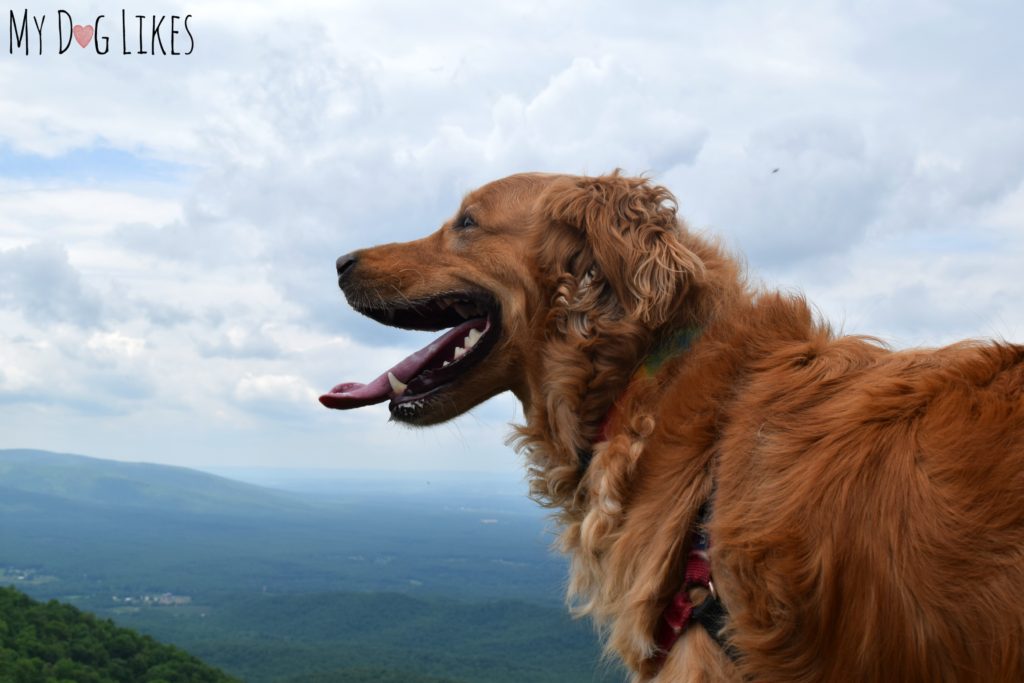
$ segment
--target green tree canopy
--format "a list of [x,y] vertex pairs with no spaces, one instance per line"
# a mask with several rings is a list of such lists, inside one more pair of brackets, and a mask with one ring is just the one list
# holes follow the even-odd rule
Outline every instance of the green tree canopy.
[[0,588],[0,680],[22,683],[229,683],[236,680],[174,647],[162,644],[151,638],[114,625],[113,621],[99,619],[72,606],[53,601],[40,603],[12,588]]

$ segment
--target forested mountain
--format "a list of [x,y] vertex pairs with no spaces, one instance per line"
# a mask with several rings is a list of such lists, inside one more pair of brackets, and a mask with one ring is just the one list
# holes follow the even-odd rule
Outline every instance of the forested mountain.
[[390,593],[332,593],[324,594],[225,598],[202,616],[196,607],[150,609],[123,615],[119,622],[178,644],[200,658],[253,683],[299,683],[311,676],[335,682],[360,681],[370,675],[382,677],[367,680],[449,680],[463,683],[584,683],[621,681],[612,668],[602,666],[592,626],[588,622],[571,620],[563,606],[534,605],[523,601],[465,601],[449,598],[420,598]]
[[161,644],[154,639],[114,625],[113,621],[99,619],[72,606],[54,601],[40,603],[12,588],[0,588],[0,681],[16,683],[229,683],[236,680],[172,646]]

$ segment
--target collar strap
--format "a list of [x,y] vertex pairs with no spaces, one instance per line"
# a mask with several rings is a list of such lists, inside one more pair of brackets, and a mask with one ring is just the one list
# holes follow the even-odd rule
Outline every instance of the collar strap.
[[[670,650],[686,630],[694,624],[700,624],[731,659],[736,660],[737,653],[722,635],[727,613],[716,592],[712,581],[708,550],[710,542],[706,529],[709,516],[709,506],[707,502],[701,508],[690,534],[690,548],[684,574],[684,583],[664,610],[655,631],[655,640],[658,650],[654,660],[659,671]],[[704,600],[695,606],[690,599],[690,591],[695,588],[704,588],[709,592]]]

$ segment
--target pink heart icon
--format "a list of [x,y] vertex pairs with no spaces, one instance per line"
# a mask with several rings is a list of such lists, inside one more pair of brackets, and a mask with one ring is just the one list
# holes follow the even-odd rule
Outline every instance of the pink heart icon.
[[73,28],[73,34],[76,40],[82,48],[86,47],[92,39],[94,33],[94,29],[92,25],[88,25],[84,26],[80,25],[75,25]]

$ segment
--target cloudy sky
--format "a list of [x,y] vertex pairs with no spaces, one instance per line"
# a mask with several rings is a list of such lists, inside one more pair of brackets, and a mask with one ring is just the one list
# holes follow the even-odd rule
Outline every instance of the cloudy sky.
[[[188,56],[120,54],[120,4],[105,2],[30,6],[33,15],[45,15],[42,54],[9,54],[8,31],[0,31],[0,447],[32,447],[201,467],[260,466],[517,471],[520,464],[501,441],[519,410],[506,395],[447,426],[417,432],[389,425],[383,405],[347,413],[323,410],[315,397],[341,380],[368,380],[430,338],[377,326],[348,311],[335,285],[334,259],[355,247],[419,236],[436,228],[467,190],[490,179],[523,170],[647,172],[674,191],[691,226],[723,235],[765,285],[805,292],[844,331],[879,335],[899,346],[934,345],[973,335],[1024,341],[1024,5],[1018,2],[611,2],[429,3],[351,2],[146,4],[154,15],[189,14],[196,49]],[[104,13],[98,36],[112,41],[109,55],[76,45],[58,55],[57,10],[62,7],[81,25]]]

